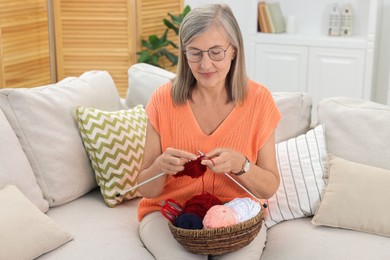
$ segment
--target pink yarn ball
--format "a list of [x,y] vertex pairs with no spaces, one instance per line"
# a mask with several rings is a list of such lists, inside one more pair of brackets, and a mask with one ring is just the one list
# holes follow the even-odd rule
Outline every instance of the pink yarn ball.
[[236,219],[235,212],[230,208],[226,206],[222,205],[215,205],[208,210],[203,220],[203,225],[205,229],[207,229],[225,227],[236,224]]

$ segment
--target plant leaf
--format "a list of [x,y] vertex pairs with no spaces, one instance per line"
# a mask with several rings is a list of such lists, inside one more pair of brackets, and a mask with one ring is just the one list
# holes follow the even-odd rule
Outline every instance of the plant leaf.
[[168,27],[168,28],[173,30],[177,29],[174,24],[173,24],[168,20],[164,18],[163,21],[166,27]]
[[138,56],[139,54],[138,61],[138,62],[143,63],[148,63],[149,57],[150,57],[148,51],[144,50],[144,51],[137,52]]
[[161,54],[166,57],[170,62],[171,60],[172,66],[173,66],[177,65],[178,59],[178,58],[175,54],[164,48],[164,49],[161,50]]

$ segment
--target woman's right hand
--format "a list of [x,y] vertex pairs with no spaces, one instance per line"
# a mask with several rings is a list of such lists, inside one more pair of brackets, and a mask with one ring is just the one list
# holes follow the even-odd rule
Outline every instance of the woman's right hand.
[[194,154],[181,150],[173,148],[168,148],[156,159],[156,163],[159,165],[160,171],[170,175],[174,175],[179,172],[183,170],[184,170],[184,164],[189,161],[192,160],[196,160],[197,156]]
[[[172,148],[168,148],[162,152],[160,136],[149,121],[148,122],[146,133],[146,140],[142,164],[137,179],[137,183],[142,183],[156,176],[162,172],[171,175],[173,175],[184,169],[184,165],[188,160],[197,159],[196,155],[188,152]],[[149,198],[158,196],[162,193],[165,185],[166,175],[160,177],[139,187],[138,190],[143,196]]]

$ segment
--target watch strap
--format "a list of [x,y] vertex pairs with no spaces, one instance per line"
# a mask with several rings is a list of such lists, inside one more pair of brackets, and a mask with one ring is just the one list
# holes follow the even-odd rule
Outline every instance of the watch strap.
[[239,176],[247,172],[245,169],[247,164],[250,164],[250,162],[248,158],[246,157],[245,156],[245,160],[241,170],[238,172],[237,173],[231,172],[230,173],[236,176]]

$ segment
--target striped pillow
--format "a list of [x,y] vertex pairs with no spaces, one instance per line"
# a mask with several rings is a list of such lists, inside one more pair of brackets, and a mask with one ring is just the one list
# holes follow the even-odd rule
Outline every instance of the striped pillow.
[[265,216],[265,223],[268,228],[282,221],[300,218],[314,215],[322,198],[325,189],[328,176],[328,165],[324,126],[320,125],[304,134],[280,143],[276,144],[276,152],[278,167],[280,175],[280,185],[276,193],[267,201],[268,205]]
[[92,108],[78,107],[76,112],[81,135],[93,167],[97,183],[99,186],[104,199],[108,206],[113,207],[124,201],[141,196],[136,190],[129,191],[127,190],[135,185],[138,172],[142,162],[145,142],[147,116],[141,104],[131,109],[112,112],[103,111]]

